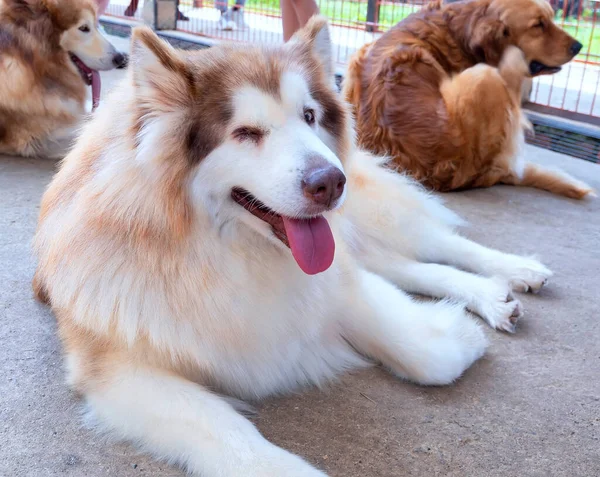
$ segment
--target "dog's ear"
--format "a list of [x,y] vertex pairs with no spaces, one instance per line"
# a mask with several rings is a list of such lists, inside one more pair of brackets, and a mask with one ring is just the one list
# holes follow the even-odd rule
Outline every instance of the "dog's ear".
[[59,7],[56,1],[54,0],[39,0],[39,3],[52,15],[54,15],[56,11]]
[[183,57],[169,44],[159,38],[150,28],[143,26],[134,28],[132,33],[130,62],[133,80],[138,99],[147,106],[152,106],[166,111],[189,106],[190,101],[195,94],[195,88],[194,75]]
[[484,62],[491,65],[497,65],[501,60],[504,50],[509,45],[510,33],[508,26],[498,18],[485,16],[475,22],[472,29],[469,43],[469,47],[479,62]]
[[332,45],[327,20],[324,16],[319,15],[315,15],[308,21],[306,25],[293,36],[290,42],[298,42],[308,44],[316,58],[321,62],[328,76],[333,75]]

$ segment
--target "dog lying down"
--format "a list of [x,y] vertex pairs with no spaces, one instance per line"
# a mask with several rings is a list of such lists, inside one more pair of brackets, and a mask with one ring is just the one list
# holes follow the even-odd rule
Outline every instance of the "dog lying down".
[[114,47],[98,30],[96,1],[90,0],[0,0],[0,123],[0,153],[28,156],[40,156],[62,158],[72,141],[74,134],[85,114],[85,104],[88,93],[87,86],[91,88],[93,104],[97,106],[100,96],[100,71],[126,66],[127,57],[117,51]]
[[[325,475],[301,459],[267,442],[237,410],[237,399],[255,400],[308,385],[321,385],[342,372],[377,361],[399,377],[424,385],[452,384],[485,350],[487,341],[480,326],[464,311],[466,306],[496,328],[512,332],[522,310],[512,291],[537,291],[552,273],[537,261],[485,248],[457,235],[452,228],[460,219],[409,179],[379,166],[383,161],[355,148],[350,115],[334,88],[330,38],[325,20],[316,16],[286,45],[275,47],[225,45],[194,52],[176,51],[143,26],[133,31],[130,73],[89,123],[44,195],[35,243],[39,264],[34,280],[35,293],[53,307],[65,352],[69,384],[85,398],[90,419],[102,430],[138,444],[140,448],[203,476],[320,476]],[[416,302],[402,290],[443,298],[441,302]]]

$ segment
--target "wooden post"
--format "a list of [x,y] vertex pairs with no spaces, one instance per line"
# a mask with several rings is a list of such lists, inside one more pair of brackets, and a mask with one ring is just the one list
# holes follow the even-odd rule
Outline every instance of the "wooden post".
[[144,5],[143,20],[155,30],[175,30],[177,27],[177,12],[178,0],[145,0]]

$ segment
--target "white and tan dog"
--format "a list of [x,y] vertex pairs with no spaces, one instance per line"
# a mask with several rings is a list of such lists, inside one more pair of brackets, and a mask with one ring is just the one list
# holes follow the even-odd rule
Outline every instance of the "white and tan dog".
[[0,153],[30,156],[62,157],[86,111],[87,86],[91,86],[93,104],[97,105],[100,94],[100,75],[98,70],[108,70],[126,65],[126,56],[118,52],[114,47],[98,30],[96,3],[92,0],[0,0]]
[[[254,400],[307,385],[319,385],[347,370],[378,361],[402,378],[426,385],[450,384],[484,353],[487,338],[460,303],[480,314],[494,327],[511,331],[521,310],[510,290],[539,290],[551,272],[536,261],[487,249],[453,233],[457,217],[408,179],[379,166],[380,161],[355,148],[349,113],[334,89],[327,22],[316,17],[285,46],[267,49],[255,46],[221,46],[198,52],[177,52],[143,27],[133,31],[131,72],[90,123],[44,195],[35,243],[39,264],[33,284],[38,297],[52,305],[65,351],[69,384],[85,397],[90,417],[101,430],[133,442],[142,449],[205,477],[324,476],[303,460],[266,441],[248,420],[236,411],[240,399]],[[420,304],[393,285],[408,290],[454,300]]]

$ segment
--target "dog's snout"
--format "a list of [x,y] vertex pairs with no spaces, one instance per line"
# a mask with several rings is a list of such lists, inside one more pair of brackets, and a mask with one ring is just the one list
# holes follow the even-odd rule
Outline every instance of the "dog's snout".
[[307,171],[302,181],[302,187],[305,197],[320,205],[324,205],[330,207],[333,202],[340,198],[343,193],[346,181],[346,177],[340,169],[332,165],[328,165],[320,167],[316,167]]
[[570,50],[571,54],[575,56],[576,55],[580,52],[583,46],[579,41],[575,41],[571,46]]
[[118,53],[113,56],[113,65],[118,69],[122,69],[126,67],[128,63],[128,55],[123,53]]

